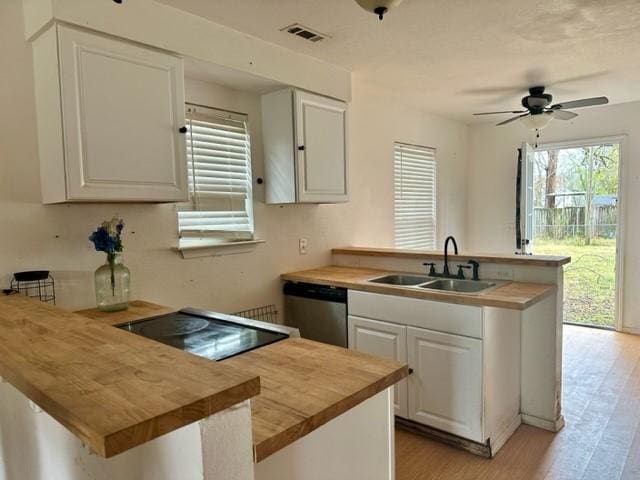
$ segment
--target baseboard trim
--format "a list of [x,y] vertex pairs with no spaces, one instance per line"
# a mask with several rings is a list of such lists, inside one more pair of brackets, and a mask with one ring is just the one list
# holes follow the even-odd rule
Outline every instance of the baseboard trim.
[[522,424],[522,417],[519,413],[511,421],[504,430],[494,437],[493,442],[490,438],[490,443],[491,457],[494,457],[497,453],[507,441],[514,433],[517,428]]
[[624,333],[626,333],[636,335],[640,335],[640,328],[634,327],[623,327],[621,331]]
[[562,415],[554,421],[552,421],[534,416],[525,414],[522,414],[522,423],[546,430],[556,433],[560,431],[565,425],[564,417]]
[[492,448],[489,442],[485,444],[476,442],[424,425],[400,417],[396,417],[395,422],[396,426],[402,429],[425,437],[466,451],[485,458],[492,458]]

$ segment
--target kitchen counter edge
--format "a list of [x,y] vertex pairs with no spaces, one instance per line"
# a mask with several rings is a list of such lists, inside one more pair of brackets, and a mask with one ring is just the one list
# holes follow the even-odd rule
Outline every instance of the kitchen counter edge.
[[[209,362],[168,346],[111,327],[103,322],[63,310],[21,295],[0,296],[0,376],[71,432],[100,456],[108,458],[219,412],[258,395],[260,391],[260,380],[258,376],[236,371],[227,366]],[[155,403],[142,396],[137,402],[133,396],[122,396],[120,390],[126,386],[161,395],[174,380],[182,384],[171,387],[170,400]],[[183,368],[209,379],[213,384],[202,385],[197,381],[177,375]],[[124,371],[131,372],[113,385],[99,381]],[[140,351],[148,352],[148,361],[141,360]],[[164,370],[155,362],[172,366]],[[95,369],[100,369],[100,378],[95,378]],[[136,413],[124,415],[125,411]]]
[[[501,254],[497,254],[466,252],[460,252],[455,258],[458,260],[464,260],[473,259],[480,262],[532,266],[557,267],[567,264],[571,262],[571,257],[565,256]],[[444,255],[442,251],[428,251],[388,248],[379,248],[348,246],[350,247],[335,248],[331,250],[332,254],[337,255],[346,255],[367,256],[401,258],[429,260],[444,260]]]

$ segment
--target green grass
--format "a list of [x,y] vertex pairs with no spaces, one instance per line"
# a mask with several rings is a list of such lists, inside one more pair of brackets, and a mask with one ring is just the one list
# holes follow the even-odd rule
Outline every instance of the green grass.
[[565,255],[571,256],[572,262],[564,267],[565,271],[564,280],[564,321],[568,322],[613,327],[615,311],[615,239],[595,239],[591,245],[584,245],[584,239],[577,238],[568,240],[547,240],[537,239],[534,245],[534,254]]

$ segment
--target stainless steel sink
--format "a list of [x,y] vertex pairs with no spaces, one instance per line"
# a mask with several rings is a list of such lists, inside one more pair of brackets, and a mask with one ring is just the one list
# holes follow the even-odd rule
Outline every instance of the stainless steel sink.
[[468,280],[453,278],[435,278],[424,275],[402,274],[389,274],[382,276],[373,278],[368,280],[368,282],[393,286],[404,287],[408,287],[472,294],[481,294],[498,286],[498,283],[502,284],[505,282],[474,280]]
[[389,285],[404,286],[415,286],[426,282],[432,279],[430,277],[426,276],[403,274],[392,274],[375,278],[368,280],[369,282]]
[[488,281],[479,281],[456,279],[439,279],[437,280],[419,285],[420,288],[455,292],[470,293],[480,293],[496,286],[496,283]]

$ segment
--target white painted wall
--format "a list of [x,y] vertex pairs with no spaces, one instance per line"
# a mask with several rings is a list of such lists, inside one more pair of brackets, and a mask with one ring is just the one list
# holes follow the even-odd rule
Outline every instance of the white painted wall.
[[255,465],[255,480],[395,480],[395,455],[393,401],[393,388],[389,387],[284,448],[278,451]]
[[[467,219],[466,223],[469,242],[468,248],[477,251],[484,251],[512,253],[515,245],[514,221],[517,148],[526,140],[532,143],[536,140],[534,134],[517,123],[497,128],[490,124],[484,124],[471,127],[471,137],[468,172]],[[626,197],[620,200],[626,203],[625,234],[624,242],[627,246],[624,261],[623,327],[640,334],[640,318],[633,314],[640,309],[640,298],[635,294],[640,288],[640,253],[634,248],[634,241],[640,234],[640,211],[636,208],[640,203],[640,102],[583,109],[579,111],[580,115],[572,121],[553,121],[541,134],[540,143],[584,139],[625,134],[627,138],[623,160],[626,164],[626,172],[623,177],[625,183]]]
[[245,401],[202,420],[188,425],[107,459],[96,455],[66,428],[36,406],[14,387],[0,379],[0,434],[4,447],[0,452],[0,480],[122,480],[250,480],[254,479],[253,451],[251,436],[251,414],[249,401]]
[[[263,188],[255,184],[256,198],[254,207],[257,236],[267,241],[251,253],[186,260],[170,249],[177,244],[176,218],[174,205],[99,204],[41,205],[31,56],[30,47],[24,40],[21,0],[3,0],[0,4],[0,57],[9,68],[0,68],[0,287],[8,286],[12,272],[37,268],[51,269],[55,276],[60,307],[74,309],[94,306],[93,272],[103,261],[102,255],[92,250],[86,237],[103,218],[120,215],[126,220],[124,260],[131,270],[133,296],[177,307],[194,306],[229,312],[269,303],[281,304],[279,274],[331,263],[331,247],[357,244],[362,245],[391,246],[393,238],[392,199],[392,143],[394,139],[437,147],[440,165],[439,178],[440,234],[453,233],[465,239],[465,208],[464,175],[468,142],[468,127],[433,116],[410,106],[391,103],[384,92],[370,87],[365,79],[355,77],[351,110],[351,202],[343,205],[313,205],[269,206],[262,203]],[[263,174],[257,97],[225,88],[189,82],[188,98],[193,101],[201,99],[215,107],[246,111],[250,116],[254,178]],[[309,238],[308,255],[298,255],[299,237]]]
[[466,170],[469,140],[469,128],[461,123],[441,118],[392,99],[392,95],[368,82],[366,78],[353,74],[353,104],[351,112],[351,132],[352,148],[351,181],[353,206],[359,214],[356,218],[356,231],[351,244],[359,246],[393,247],[393,141],[400,141],[436,148],[437,174],[437,244],[441,245],[447,235],[455,235],[462,250],[467,250],[465,222],[466,200]]

